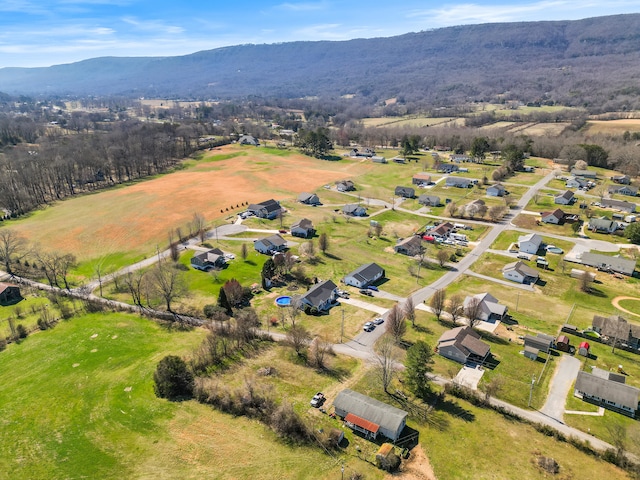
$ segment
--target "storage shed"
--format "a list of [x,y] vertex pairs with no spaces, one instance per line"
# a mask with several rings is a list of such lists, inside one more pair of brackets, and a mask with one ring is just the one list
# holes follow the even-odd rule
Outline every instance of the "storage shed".
[[529,346],[525,346],[524,351],[524,355],[525,357],[535,361],[536,360],[538,359],[539,349]]
[[556,342],[556,348],[561,351],[565,352],[569,352],[570,350],[570,339],[565,335],[561,335],[557,337]]
[[588,357],[589,355],[590,346],[588,342],[581,342],[578,349],[578,354],[583,356]]

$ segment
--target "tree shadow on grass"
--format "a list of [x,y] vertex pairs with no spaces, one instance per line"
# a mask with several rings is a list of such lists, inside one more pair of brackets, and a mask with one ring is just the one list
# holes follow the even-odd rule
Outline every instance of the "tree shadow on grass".
[[327,252],[325,252],[324,255],[329,258],[335,260],[340,261],[343,259],[331,253]]
[[460,418],[466,422],[472,422],[476,420],[475,414],[461,406],[456,400],[445,399],[438,402],[436,406],[438,411],[446,413],[456,418]]
[[412,327],[415,331],[421,333],[429,335],[433,335],[433,331],[429,328],[420,324],[416,324],[412,325]]

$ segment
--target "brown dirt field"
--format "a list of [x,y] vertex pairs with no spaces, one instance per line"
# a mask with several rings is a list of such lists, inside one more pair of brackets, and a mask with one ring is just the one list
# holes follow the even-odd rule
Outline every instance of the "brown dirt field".
[[437,480],[431,464],[428,458],[424,452],[420,444],[411,450],[411,453],[407,461],[403,462],[400,472],[393,475],[389,475],[385,476],[385,480],[399,479],[408,480]]
[[293,199],[301,192],[315,190],[327,183],[361,173],[371,166],[348,162],[327,162],[297,154],[281,157],[255,149],[251,150],[234,146],[227,146],[208,153],[214,155],[242,152],[241,156],[214,162],[200,161],[193,167],[129,186],[66,200],[44,210],[29,218],[15,223],[12,227],[31,241],[40,245],[46,250],[54,249],[75,254],[79,260],[101,257],[109,253],[130,252],[135,255],[147,253],[158,244],[165,246],[168,232],[177,228],[185,229],[195,212],[202,213],[210,226],[243,208],[221,212],[221,210],[245,202],[257,202],[272,198],[280,200]]
[[640,119],[620,119],[616,120],[591,120],[587,122],[588,128],[588,132],[592,134],[599,133],[623,134],[627,130],[631,132],[640,131]]
[[611,302],[614,307],[626,313],[631,315],[640,317],[637,313],[635,313],[623,308],[619,305],[619,302],[623,300],[636,300],[640,301],[640,298],[636,297],[624,296],[619,296],[614,298]]

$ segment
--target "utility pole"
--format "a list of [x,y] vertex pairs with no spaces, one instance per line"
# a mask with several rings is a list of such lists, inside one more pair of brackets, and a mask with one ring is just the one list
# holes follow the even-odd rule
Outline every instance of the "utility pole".
[[528,407],[532,406],[531,405],[532,396],[533,388],[535,384],[535,375],[532,375],[532,379],[531,382],[529,399],[528,403]]
[[342,312],[341,332],[341,338],[340,343],[343,343],[344,327],[344,305],[341,310]]
[[515,310],[516,312],[518,311],[519,297],[519,292],[517,292],[517,297]]
[[344,464],[341,467],[341,479],[344,480],[344,473],[345,469]]

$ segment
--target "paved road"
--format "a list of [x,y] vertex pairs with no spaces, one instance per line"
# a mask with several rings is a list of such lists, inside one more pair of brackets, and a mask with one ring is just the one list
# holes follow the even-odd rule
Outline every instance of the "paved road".
[[570,355],[564,354],[562,357],[551,380],[550,388],[548,396],[544,405],[540,410],[540,412],[562,423],[567,396],[572,385],[576,378],[581,366],[581,361]]

